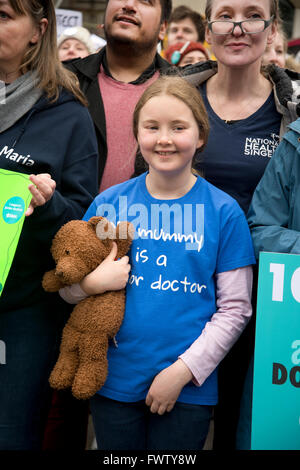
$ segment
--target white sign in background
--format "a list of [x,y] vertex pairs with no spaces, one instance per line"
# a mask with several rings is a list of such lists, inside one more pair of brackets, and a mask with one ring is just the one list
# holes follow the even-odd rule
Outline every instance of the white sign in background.
[[57,32],[57,36],[61,35],[64,29],[72,27],[81,26],[82,26],[82,12],[70,10],[62,9],[56,9],[55,12],[56,12]]

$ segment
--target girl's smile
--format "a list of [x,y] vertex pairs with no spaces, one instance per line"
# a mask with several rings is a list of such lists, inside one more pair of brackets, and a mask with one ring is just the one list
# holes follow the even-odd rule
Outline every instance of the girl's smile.
[[149,171],[156,171],[164,173],[183,173],[187,170],[189,174],[191,171],[192,160],[197,148],[201,147],[203,143],[199,136],[199,128],[191,110],[183,101],[171,95],[160,95],[152,98],[142,107],[140,114],[138,128],[138,141],[142,155],[149,165]]
[[175,151],[174,151],[170,152],[172,151],[167,152],[165,151],[161,151],[157,150],[156,153],[162,157],[169,157],[175,154]]

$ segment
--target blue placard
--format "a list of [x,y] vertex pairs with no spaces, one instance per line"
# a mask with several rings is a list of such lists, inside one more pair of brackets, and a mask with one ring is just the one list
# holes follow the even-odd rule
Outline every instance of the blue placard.
[[256,450],[300,450],[300,255],[273,253],[260,253],[259,268],[256,330],[254,364],[253,403],[252,412],[252,432],[251,449]]

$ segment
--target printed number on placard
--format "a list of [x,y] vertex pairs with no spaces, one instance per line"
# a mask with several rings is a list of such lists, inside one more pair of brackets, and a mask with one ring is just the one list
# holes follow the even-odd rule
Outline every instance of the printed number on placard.
[[[277,263],[270,263],[270,272],[273,273],[273,279],[272,300],[275,301],[282,302],[283,300],[285,279],[285,265]],[[297,302],[300,302],[300,267],[294,271],[290,281],[290,286],[292,294],[294,298]]]

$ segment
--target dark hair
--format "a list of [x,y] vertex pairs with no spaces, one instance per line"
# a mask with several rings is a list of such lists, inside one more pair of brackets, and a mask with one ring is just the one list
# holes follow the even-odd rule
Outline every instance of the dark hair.
[[[273,22],[277,22],[279,19],[279,11],[278,0],[270,0],[270,16],[274,16]],[[211,17],[212,6],[213,0],[207,0],[206,2],[205,13],[206,19],[209,21]]]
[[164,21],[168,22],[170,18],[172,10],[172,0],[160,0],[162,11],[161,21],[164,22]]
[[170,23],[174,22],[176,23],[185,19],[188,18],[193,22],[197,31],[198,37],[198,41],[203,42],[204,42],[205,38],[205,23],[203,17],[197,12],[186,6],[182,5],[174,9],[170,17],[169,22]]
[[[172,11],[172,0],[159,0],[161,5],[162,14],[161,15],[161,23],[165,22],[164,21],[168,22]],[[106,0],[106,4],[108,4],[110,0]]]

